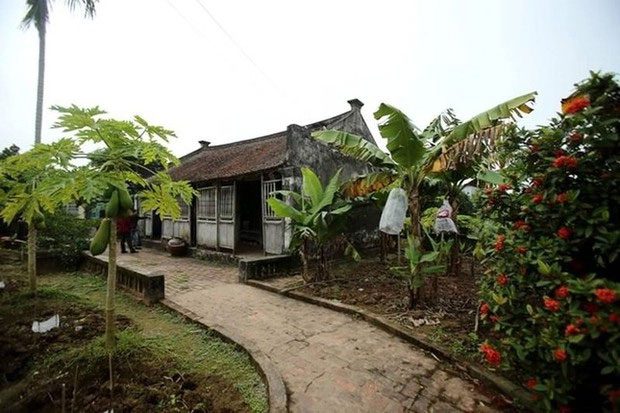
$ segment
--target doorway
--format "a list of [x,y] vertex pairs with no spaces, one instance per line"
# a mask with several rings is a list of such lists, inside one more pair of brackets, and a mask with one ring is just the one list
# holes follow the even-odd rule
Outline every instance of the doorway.
[[262,207],[261,184],[259,180],[255,181],[237,181],[237,194],[238,200],[237,204],[239,213],[239,229],[236,250],[237,253],[252,252],[263,252]]
[[156,240],[161,240],[162,224],[161,219],[159,214],[154,212],[152,214],[152,232],[151,239]]

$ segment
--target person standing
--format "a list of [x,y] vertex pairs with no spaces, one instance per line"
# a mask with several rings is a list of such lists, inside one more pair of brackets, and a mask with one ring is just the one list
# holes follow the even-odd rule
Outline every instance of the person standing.
[[121,241],[121,253],[127,253],[126,244],[132,254],[138,251],[133,247],[132,240],[132,225],[131,216],[127,216],[125,217],[119,217],[117,220],[117,232],[120,237]]

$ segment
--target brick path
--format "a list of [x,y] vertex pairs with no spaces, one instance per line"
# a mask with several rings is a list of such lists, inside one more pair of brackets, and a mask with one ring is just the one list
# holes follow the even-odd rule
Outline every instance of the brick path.
[[427,353],[365,322],[331,310],[294,300],[238,283],[237,268],[213,264],[189,258],[175,258],[150,250],[143,250],[137,254],[119,254],[119,264],[130,268],[162,271],[166,278],[166,299],[195,312],[206,325],[224,326],[251,341],[272,360],[281,373],[289,393],[289,409],[295,412],[418,412],[489,411],[489,399],[478,393],[473,382],[450,371],[447,365],[439,362]]

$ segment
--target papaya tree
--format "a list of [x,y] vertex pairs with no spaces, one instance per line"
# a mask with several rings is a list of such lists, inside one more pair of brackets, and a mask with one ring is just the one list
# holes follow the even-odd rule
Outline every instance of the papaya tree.
[[[366,182],[386,182],[403,188],[407,193],[411,220],[410,233],[415,243],[422,245],[422,234],[420,224],[421,211],[420,188],[425,179],[439,172],[472,164],[490,151],[501,135],[506,120],[532,112],[532,108],[527,104],[535,100],[536,91],[509,100],[479,114],[468,121],[459,122],[449,110],[439,115],[423,130],[417,128],[402,111],[383,102],[374,114],[375,119],[379,121],[379,130],[386,143],[389,154],[384,153],[381,149],[357,135],[342,131],[332,130],[317,131],[312,134],[314,138],[338,149],[345,154],[365,162],[379,169],[364,178],[357,180],[356,186],[368,189],[366,193],[358,191],[357,196],[371,194],[376,186]],[[414,304],[420,300],[419,287],[411,295]],[[386,185],[377,185],[382,188]]]
[[[329,241],[343,232],[345,214],[352,209],[352,203],[346,203],[339,195],[339,186],[340,171],[339,169],[324,188],[317,175],[310,168],[301,168],[303,180],[300,192],[282,190],[276,191],[274,195],[279,194],[291,200],[292,205],[275,197],[270,197],[267,201],[270,207],[278,217],[290,219],[293,232],[291,248],[298,248],[303,267],[302,276],[305,282],[325,280],[329,275],[326,256],[326,247]],[[309,273],[308,266],[309,258],[313,249],[316,253],[318,264],[316,276],[312,277]],[[359,256],[351,244],[347,244],[347,252],[357,259]]]
[[2,183],[2,208],[0,212],[0,216],[7,224],[17,219],[23,220],[28,225],[27,248],[27,263],[30,293],[36,294],[37,279],[36,265],[37,231],[45,225],[44,218],[44,212],[52,213],[61,204],[62,200],[57,190],[59,182],[66,180],[71,168],[71,160],[78,146],[71,139],[63,139],[51,144],[39,144],[29,151],[8,157],[0,162],[0,179]]
[[[194,192],[187,182],[173,181],[166,171],[169,166],[178,165],[179,161],[164,144],[173,136],[173,132],[160,126],[151,125],[138,115],[131,121],[124,121],[102,117],[106,113],[98,108],[80,108],[74,105],[70,107],[55,106],[51,108],[61,114],[54,126],[70,134],[79,147],[76,157],[91,161],[87,165],[76,169],[63,182],[59,182],[57,188],[63,201],[79,199],[87,202],[103,199],[107,202],[104,218],[91,244],[91,253],[98,255],[108,249],[108,269],[106,301],[105,305],[106,321],[105,343],[111,357],[115,344],[115,296],[117,266],[116,223],[118,218],[127,214],[133,203],[128,191],[128,183],[138,190],[138,195],[141,199],[143,208],[175,217],[180,216],[180,208],[177,202],[178,197],[190,204]],[[96,148],[86,153],[83,148]],[[155,165],[159,172],[151,170]]]

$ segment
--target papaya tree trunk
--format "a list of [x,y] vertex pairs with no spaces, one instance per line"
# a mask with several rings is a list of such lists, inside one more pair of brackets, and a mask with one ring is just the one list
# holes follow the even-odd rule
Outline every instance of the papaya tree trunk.
[[113,352],[115,344],[115,300],[116,278],[117,266],[116,229],[116,218],[112,218],[109,237],[108,270],[105,313],[106,317],[105,342],[106,348],[111,354]]
[[29,288],[32,295],[36,294],[37,285],[36,272],[36,261],[37,239],[37,230],[34,224],[30,224],[28,227],[27,254],[28,258],[27,262],[29,282]]

